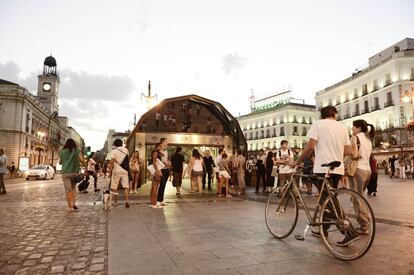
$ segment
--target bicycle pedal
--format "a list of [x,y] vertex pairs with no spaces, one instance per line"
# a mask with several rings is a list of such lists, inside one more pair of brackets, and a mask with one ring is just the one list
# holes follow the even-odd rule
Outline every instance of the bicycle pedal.
[[295,239],[300,241],[304,241],[306,239],[301,235],[295,235]]

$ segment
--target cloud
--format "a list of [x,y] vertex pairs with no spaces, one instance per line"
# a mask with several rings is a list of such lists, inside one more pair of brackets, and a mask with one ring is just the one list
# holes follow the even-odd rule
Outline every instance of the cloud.
[[18,82],[19,80],[19,75],[21,71],[20,67],[15,63],[11,61],[6,62],[8,63],[1,64],[0,62],[0,79],[2,79],[13,82]]
[[241,56],[236,52],[237,53],[232,53],[225,55],[222,59],[222,67],[224,72],[228,75],[229,75],[234,72],[237,76],[238,75],[239,71],[247,65],[247,59]]

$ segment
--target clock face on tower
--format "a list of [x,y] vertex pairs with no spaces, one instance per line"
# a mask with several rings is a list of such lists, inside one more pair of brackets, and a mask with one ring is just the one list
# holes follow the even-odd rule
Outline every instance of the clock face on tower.
[[49,83],[44,83],[43,86],[43,90],[46,91],[50,91],[51,87],[51,84]]

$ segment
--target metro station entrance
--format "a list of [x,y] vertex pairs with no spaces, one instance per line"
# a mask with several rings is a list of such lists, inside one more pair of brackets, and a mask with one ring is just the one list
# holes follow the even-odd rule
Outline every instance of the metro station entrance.
[[[173,155],[177,146],[182,147],[182,153],[187,164],[191,157],[193,149],[197,149],[203,157],[206,150],[209,150],[214,161],[218,154],[219,148],[223,148],[230,158],[234,149],[241,149],[246,155],[247,149],[247,144],[242,131],[237,121],[220,103],[194,95],[185,96],[165,99],[142,116],[126,141],[126,145],[130,152],[138,151],[143,162],[141,167],[141,171],[145,171],[141,176],[141,184],[150,179],[146,171],[149,159],[156,143],[160,142],[160,138],[167,138],[168,142],[168,148],[167,148],[169,159]],[[188,176],[186,172],[184,179]]]

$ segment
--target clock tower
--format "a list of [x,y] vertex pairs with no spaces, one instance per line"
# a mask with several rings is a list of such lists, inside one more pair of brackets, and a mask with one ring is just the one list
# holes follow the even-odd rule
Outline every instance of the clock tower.
[[58,99],[58,92],[59,88],[60,80],[57,70],[57,65],[56,60],[53,56],[48,56],[44,61],[43,74],[38,76],[38,83],[37,98],[47,110],[49,110],[51,114],[59,112]]

